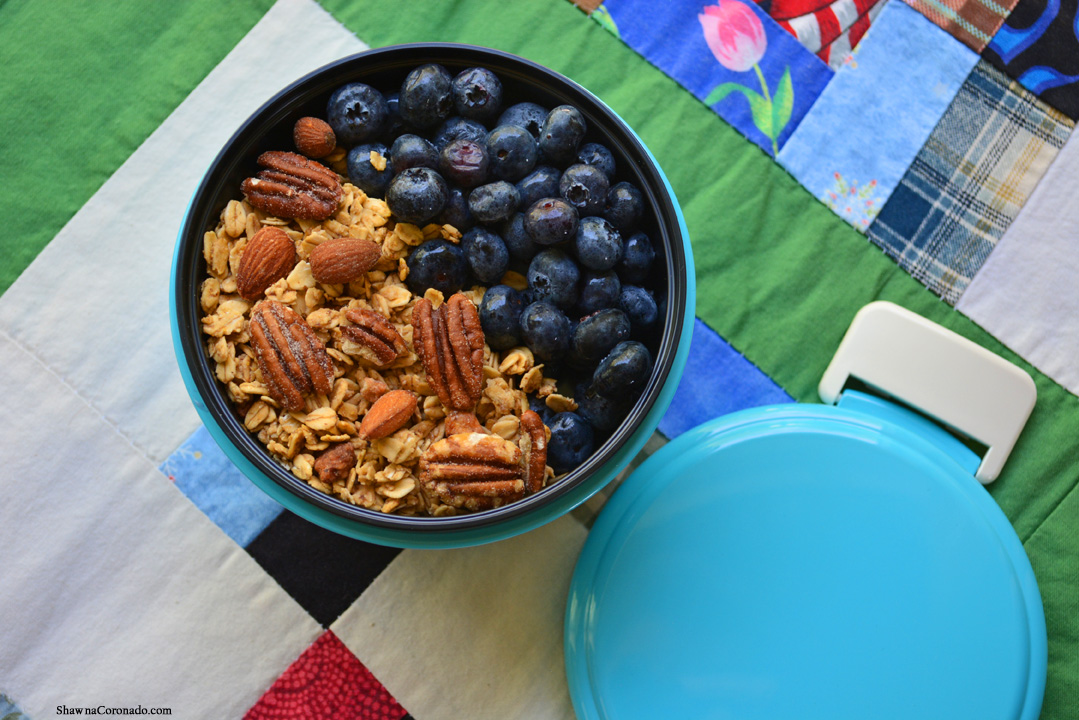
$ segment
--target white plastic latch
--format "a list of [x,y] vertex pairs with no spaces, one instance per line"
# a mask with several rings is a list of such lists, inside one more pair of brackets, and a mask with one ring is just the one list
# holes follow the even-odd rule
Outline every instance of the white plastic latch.
[[969,340],[893,303],[880,301],[868,304],[857,313],[819,384],[819,395],[825,403],[835,404],[849,378],[854,378],[912,407],[988,447],[975,476],[983,485],[992,482],[1000,473],[1036,402],[1036,387],[1031,377],[1021,369]]

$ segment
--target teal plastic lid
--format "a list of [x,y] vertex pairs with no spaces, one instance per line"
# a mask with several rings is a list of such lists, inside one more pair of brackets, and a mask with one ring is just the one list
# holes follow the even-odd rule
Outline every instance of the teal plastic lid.
[[579,559],[569,594],[565,632],[566,673],[578,718],[826,718],[1034,720],[1040,711],[1048,659],[1042,604],[1030,564],[1009,522],[973,474],[980,459],[944,430],[895,404],[848,391],[837,406],[789,405],[742,411],[687,432],[653,455],[618,489],[596,521]]

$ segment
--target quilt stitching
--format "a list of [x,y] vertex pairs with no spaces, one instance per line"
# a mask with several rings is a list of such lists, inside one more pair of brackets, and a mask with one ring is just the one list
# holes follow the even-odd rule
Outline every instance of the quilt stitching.
[[0,334],[18,348],[34,359],[37,363],[46,369],[51,375],[55,376],[60,383],[77,397],[122,438],[144,459],[152,466],[157,468],[158,464],[151,458],[146,450],[141,447],[114,422],[109,418],[54,368],[50,365],[31,347],[14,337],[0,326]]

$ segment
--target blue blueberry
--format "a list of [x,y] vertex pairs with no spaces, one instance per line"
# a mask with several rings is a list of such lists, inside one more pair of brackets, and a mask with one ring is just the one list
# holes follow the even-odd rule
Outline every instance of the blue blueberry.
[[623,258],[617,269],[620,276],[625,282],[639,284],[647,278],[655,257],[655,253],[652,243],[644,233],[637,233],[626,239]]
[[632,232],[637,226],[643,214],[643,199],[641,193],[637,187],[627,182],[619,182],[609,190],[603,215],[608,220],[623,234]]
[[399,94],[399,105],[402,118],[408,124],[417,128],[426,128],[433,127],[450,115],[453,109],[452,78],[445,68],[436,64],[426,64],[414,69],[409,73],[401,87]]
[[605,309],[581,320],[574,332],[572,343],[573,350],[577,357],[592,365],[603,359],[618,343],[629,339],[631,330],[630,322],[624,313],[617,309]]
[[475,67],[464,70],[453,79],[452,86],[454,105],[460,116],[482,122],[489,122],[500,112],[502,100],[502,85],[497,76],[488,69]]
[[564,199],[551,197],[542,199],[532,204],[525,213],[525,228],[532,240],[539,245],[554,245],[574,238],[578,227],[578,211]]
[[612,269],[623,259],[624,244],[620,234],[607,220],[597,217],[585,217],[580,221],[575,237],[574,248],[579,262],[585,267],[600,272]]
[[595,143],[586,143],[579,148],[577,155],[577,160],[581,163],[593,166],[601,170],[608,179],[613,178],[616,169],[615,160],[610,150],[601,144]]
[[534,395],[528,395],[529,408],[540,416],[544,424],[549,426],[555,414],[551,409],[546,406],[545,400]]
[[619,343],[601,360],[593,375],[592,386],[595,392],[606,397],[617,399],[631,397],[636,398],[641,394],[651,374],[653,366],[651,355],[645,346],[639,342],[630,340]]
[[483,184],[488,179],[488,158],[485,145],[464,139],[456,139],[449,142],[441,151],[439,158],[439,170],[449,181],[463,188],[471,188]]
[[513,288],[506,285],[496,285],[487,289],[479,306],[479,315],[486,342],[493,350],[505,350],[521,344],[521,332],[520,319],[526,305],[525,296]]
[[582,217],[590,215],[598,216],[602,214],[605,208],[609,190],[609,185],[606,175],[593,165],[575,164],[566,169],[561,178],[559,186],[560,195],[576,208]]
[[512,258],[526,262],[530,261],[538,251],[538,247],[532,240],[525,227],[525,217],[523,213],[518,212],[500,226],[500,233]]
[[474,276],[483,283],[489,285],[500,282],[507,269],[509,261],[509,254],[503,240],[497,235],[482,227],[475,227],[464,234],[461,245]]
[[537,161],[538,149],[535,138],[524,129],[514,125],[504,125],[498,127],[487,136],[487,148],[492,174],[497,178],[514,182],[519,181],[532,171]]
[[544,362],[556,361],[564,357],[569,349],[571,341],[571,323],[564,313],[552,304],[545,301],[537,301],[528,305],[521,314],[520,319],[521,337],[537,359]]
[[581,284],[578,305],[578,309],[581,316],[590,315],[606,308],[613,308],[618,305],[621,288],[621,284],[618,276],[613,270],[600,273],[589,271],[584,274]]
[[443,225],[448,224],[463,232],[472,228],[475,222],[468,205],[466,193],[456,187],[451,187],[446,205],[436,221]]
[[464,139],[485,146],[488,132],[486,128],[478,122],[457,116],[445,120],[433,137],[433,143],[440,152],[448,144],[454,140]]
[[554,248],[549,248],[537,254],[530,263],[527,274],[528,284],[535,300],[547,300],[564,310],[572,307],[576,301],[578,293],[577,284],[580,278],[579,269],[572,259],[561,250]]
[[590,424],[574,412],[562,412],[556,414],[549,425],[551,435],[547,448],[547,461],[556,474],[568,473],[581,465],[594,451],[594,433]]
[[514,185],[504,180],[476,187],[469,195],[468,201],[470,210],[477,221],[490,224],[507,220],[516,212],[519,201],[519,196]]
[[[385,145],[378,143],[356,145],[348,152],[347,159],[348,176],[351,183],[370,196],[384,198],[394,174],[392,160],[388,157],[389,153]],[[379,171],[372,165],[370,160],[371,152],[375,152],[388,159],[384,170]]]
[[548,109],[531,102],[522,102],[509,107],[498,118],[497,125],[516,125],[527,130],[535,137],[539,137],[540,131],[548,115]]
[[521,199],[521,207],[527,208],[539,200],[546,198],[559,196],[559,183],[561,176],[561,172],[551,166],[541,166],[516,183]]
[[333,129],[339,145],[350,147],[379,135],[386,124],[388,113],[386,101],[382,94],[370,86],[362,83],[351,83],[335,89],[327,104],[327,121]]
[[619,300],[619,307],[630,320],[634,334],[639,335],[645,333],[655,325],[658,318],[658,307],[651,293],[642,287],[631,285],[623,285]]
[[413,134],[403,134],[396,139],[390,149],[390,158],[393,164],[394,175],[413,167],[425,167],[437,169],[439,157],[435,147],[425,139]]
[[464,253],[459,247],[439,239],[424,242],[412,252],[407,261],[409,270],[406,281],[409,288],[415,295],[422,296],[430,287],[439,290],[447,298],[462,288],[467,283],[469,270]]
[[382,134],[384,139],[391,140],[409,131],[400,115],[399,98],[399,93],[395,92],[385,96],[387,111],[387,116]]
[[598,433],[607,433],[616,429],[628,415],[629,403],[619,398],[609,398],[599,394],[590,387],[581,384],[577,386],[574,398],[578,405],[577,413],[593,427]]
[[442,177],[432,169],[424,167],[416,167],[404,171],[393,178],[386,193],[386,201],[392,213],[401,221],[421,226],[439,215],[445,206],[448,199],[449,190]]
[[587,129],[585,118],[579,110],[569,105],[562,105],[553,109],[547,116],[540,130],[539,145],[544,157],[559,166],[567,166],[575,160],[578,149]]

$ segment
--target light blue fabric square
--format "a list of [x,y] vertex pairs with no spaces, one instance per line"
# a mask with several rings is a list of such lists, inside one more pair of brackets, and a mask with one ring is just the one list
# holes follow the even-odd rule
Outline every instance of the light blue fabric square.
[[713,418],[739,410],[766,405],[793,402],[792,398],[772,380],[699,319],[695,319],[690,349],[685,369],[670,407],[660,422],[658,430],[671,439]]
[[221,450],[204,427],[200,427],[159,467],[193,503],[239,545],[246,546],[284,509],[261,491],[239,471]]
[[30,720],[30,717],[21,711],[19,707],[10,699],[6,695],[0,694],[0,720]]
[[819,97],[778,155],[778,160],[802,185],[863,233],[888,199],[978,60],[978,55],[904,2],[889,2],[863,39]]

